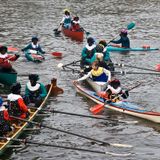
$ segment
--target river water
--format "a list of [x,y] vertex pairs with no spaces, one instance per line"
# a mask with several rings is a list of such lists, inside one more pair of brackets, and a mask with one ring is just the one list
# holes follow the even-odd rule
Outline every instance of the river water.
[[[64,94],[49,99],[47,106],[62,111],[72,112],[84,114],[90,114],[88,110],[95,103],[77,94],[73,86],[72,80],[77,79],[78,75],[61,71],[57,67],[57,63],[68,63],[74,60],[79,60],[81,51],[86,42],[80,43],[74,42],[62,35],[59,37],[55,37],[53,29],[57,28],[62,17],[63,8],[69,8],[73,15],[78,15],[85,30],[90,32],[92,36],[98,40],[103,39],[110,41],[118,32],[121,28],[125,27],[132,21],[136,23],[135,29],[129,33],[132,47],[139,47],[145,44],[159,48],[159,37],[160,29],[159,25],[160,15],[160,0],[103,0],[92,1],[78,0],[61,1],[55,0],[0,0],[0,44],[11,45],[20,49],[24,47],[30,40],[33,35],[37,35],[40,39],[40,42],[48,54],[46,54],[46,61],[40,64],[35,64],[31,62],[27,62],[21,52],[21,58],[13,64],[19,74],[26,73],[39,73],[42,82],[49,83],[51,78],[57,78],[58,86],[64,89]],[[138,124],[113,123],[113,121],[107,121],[83,118],[50,113],[44,117],[38,117],[45,124],[77,133],[112,143],[123,143],[132,145],[132,148],[118,148],[109,146],[107,147],[97,144],[93,144],[86,140],[69,135],[43,128],[38,132],[28,132],[22,136],[43,143],[47,143],[92,149],[117,153],[132,153],[127,157],[114,157],[110,155],[106,155],[76,151],[47,147],[30,145],[16,151],[9,151],[0,159],[25,160],[51,160],[55,159],[62,160],[76,160],[80,159],[89,160],[125,160],[149,160],[159,160],[160,132],[160,125],[130,116],[111,111],[107,111],[103,114],[112,119],[128,121],[138,121]],[[139,87],[130,92],[130,96],[128,100],[148,109],[153,109],[160,112],[159,102],[160,92],[159,93],[160,81],[159,76],[138,74],[130,74],[122,76],[116,75],[121,80],[123,88],[133,86],[137,83],[143,82]],[[154,68],[159,62],[159,51],[151,52],[130,52],[129,54],[111,53],[111,59],[115,62],[155,69]],[[55,59],[49,53],[55,51],[63,52],[64,57],[61,59]],[[26,76],[19,76],[18,79],[22,84],[23,90],[25,85],[28,80]],[[126,68],[125,71],[144,72],[143,70],[138,70],[131,68]]]

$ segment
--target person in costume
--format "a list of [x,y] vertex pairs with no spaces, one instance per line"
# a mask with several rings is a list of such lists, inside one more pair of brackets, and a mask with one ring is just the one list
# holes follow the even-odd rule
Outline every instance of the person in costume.
[[72,19],[70,13],[71,12],[67,9],[64,10],[64,15],[60,24],[61,25],[65,26],[63,27],[69,29],[71,28],[71,23]]
[[71,26],[71,30],[74,31],[81,31],[82,29],[80,25],[80,21],[78,16],[74,17],[71,23],[72,25]]
[[36,74],[30,74],[29,77],[29,81],[26,85],[25,90],[25,100],[27,104],[31,103],[35,103],[35,106],[38,107],[42,102],[46,96],[47,94],[47,92],[45,86],[41,83],[36,81],[40,80],[39,79],[39,76]]
[[[24,102],[24,101],[21,95],[20,96],[21,90],[21,84],[17,82],[18,83],[14,83],[11,87],[11,94],[9,94],[7,98],[8,102],[8,108],[9,116],[13,116],[23,118],[25,119],[26,118],[30,115],[29,114],[28,108]],[[12,120],[12,117],[11,118]]]
[[26,47],[22,49],[23,52],[28,51],[30,53],[41,54],[41,55],[45,54],[45,51],[43,50],[38,42],[39,40],[36,36],[32,37],[31,42],[32,43],[29,43]]
[[103,55],[103,61],[100,61],[100,66],[105,68],[111,71],[114,71],[114,65],[112,61],[111,62],[110,54],[107,50],[107,44],[105,40],[100,40],[98,44],[96,46],[96,55],[98,53],[102,53]]
[[102,82],[106,82],[106,83],[111,80],[111,73],[110,71],[105,69],[106,68],[100,67],[99,68],[99,63],[98,61],[94,61],[92,64],[92,68],[90,72],[77,80],[75,80],[79,82],[84,80],[90,77],[93,81]]
[[4,70],[8,71],[12,69],[12,65],[11,65],[10,61],[16,61],[19,57],[19,55],[17,54],[13,54],[15,55],[11,54],[9,54],[11,55],[7,54],[8,48],[5,46],[0,46],[0,69],[4,69]]
[[127,90],[125,91],[122,90],[120,81],[117,79],[113,79],[115,80],[110,81],[108,85],[106,90],[98,93],[99,96],[108,100],[111,100],[113,102],[119,101],[121,97],[125,99],[128,98],[129,94]]
[[120,39],[118,40],[113,40],[110,42],[117,44],[121,44],[121,47],[128,48],[130,48],[130,41],[128,37],[127,38],[128,33],[126,29],[122,29],[120,35]]
[[91,37],[90,36],[87,40],[87,44],[86,45],[83,49],[81,55],[81,68],[82,68],[87,65],[91,65],[96,59],[96,54],[95,56],[96,50],[95,40]]
[[0,96],[0,135],[1,137],[6,136],[7,133],[11,131],[12,131],[11,125],[10,124],[10,120],[9,116],[8,111],[3,105],[3,100]]

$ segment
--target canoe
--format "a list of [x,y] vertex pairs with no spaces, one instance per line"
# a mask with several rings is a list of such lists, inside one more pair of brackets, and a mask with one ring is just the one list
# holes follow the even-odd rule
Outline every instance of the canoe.
[[0,83],[1,83],[5,85],[9,85],[9,86],[13,84],[14,83],[16,83],[17,79],[17,73],[15,69],[10,70],[12,71],[7,71],[3,69],[0,69]]
[[125,48],[113,46],[108,46],[107,49],[107,51],[112,52],[121,52],[134,51],[150,51],[159,50],[159,48],[149,48],[151,47],[147,48],[140,47],[138,48]]
[[106,89],[107,85],[107,83],[105,82],[100,82],[94,81],[90,78],[87,78],[86,80],[87,82],[95,92],[105,91],[104,90]]
[[[0,155],[2,155],[7,148],[7,146],[12,144],[14,142],[10,139],[18,138],[23,132],[26,127],[28,127],[28,124],[30,123],[24,122],[23,122],[21,126],[15,129],[15,132],[8,138],[11,138],[5,141],[6,142],[0,141]],[[50,95],[53,88],[54,86],[55,88],[55,81],[53,80],[52,79],[51,84],[50,84],[46,87],[48,88],[47,91],[48,91],[47,95],[41,104],[37,109],[31,109],[30,118],[29,116],[28,121],[32,121],[36,116],[38,113],[44,106],[49,96]],[[49,89],[48,87],[49,85]]]
[[28,61],[39,62],[43,62],[44,61],[44,57],[42,55],[35,53],[32,52],[31,54],[30,50],[26,50],[28,51],[24,51],[25,57],[26,57]]
[[70,39],[75,40],[81,42],[82,42],[84,37],[84,31],[73,31],[69,29],[67,29],[63,27],[62,28],[62,33],[67,37],[72,38]]
[[[145,119],[156,123],[160,123],[160,112],[149,111],[143,108],[138,106],[135,104],[125,101],[121,101],[113,103],[105,104],[105,108],[108,109],[109,109],[123,113],[137,117]],[[95,92],[83,87],[80,85],[76,83],[74,83],[74,87],[75,87],[77,92],[90,99],[99,104],[104,104],[104,99],[98,96]]]

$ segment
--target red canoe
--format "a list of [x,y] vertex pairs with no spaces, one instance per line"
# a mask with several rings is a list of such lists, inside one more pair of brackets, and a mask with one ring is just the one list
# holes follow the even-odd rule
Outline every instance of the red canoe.
[[82,42],[84,37],[84,31],[73,31],[69,29],[67,29],[63,27],[62,28],[62,33],[66,36],[72,39],[73,40],[79,41]]

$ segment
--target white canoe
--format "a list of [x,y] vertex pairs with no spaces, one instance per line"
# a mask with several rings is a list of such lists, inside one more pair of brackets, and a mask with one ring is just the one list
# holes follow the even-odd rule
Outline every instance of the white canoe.
[[[125,101],[118,101],[120,102],[105,104],[105,108],[117,111],[130,115],[141,118],[152,121],[153,122],[160,123],[160,112],[149,111],[132,103]],[[100,97],[94,92],[88,89],[81,86],[80,84],[74,83],[74,85],[77,91],[78,92],[83,95],[87,97],[95,102],[99,104],[104,104],[104,99]]]
[[88,84],[92,87],[92,89],[96,92],[104,91],[106,89],[107,85],[107,83],[105,82],[100,82],[94,81],[90,78],[87,78],[86,80]]

